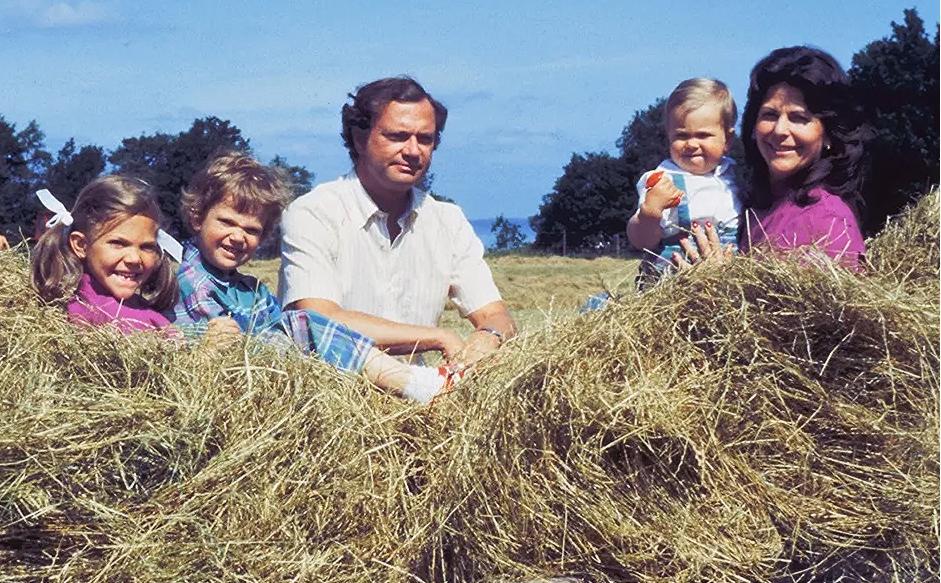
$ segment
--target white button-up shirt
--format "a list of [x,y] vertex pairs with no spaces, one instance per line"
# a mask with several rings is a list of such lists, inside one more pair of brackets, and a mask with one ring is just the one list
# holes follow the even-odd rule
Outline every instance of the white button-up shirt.
[[459,206],[438,201],[414,188],[410,208],[398,221],[401,231],[394,242],[390,241],[386,213],[380,210],[362,186],[355,172],[334,181],[322,184],[293,202],[283,214],[279,294],[283,305],[310,298],[331,300],[345,309],[359,311],[402,323],[436,326],[448,298],[452,298],[463,316],[501,298],[488,266],[483,259],[483,246]]

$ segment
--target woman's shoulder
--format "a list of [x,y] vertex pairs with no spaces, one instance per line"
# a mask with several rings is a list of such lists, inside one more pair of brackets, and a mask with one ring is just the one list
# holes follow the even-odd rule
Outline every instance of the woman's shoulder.
[[805,214],[809,214],[815,216],[821,216],[847,218],[852,219],[852,222],[856,223],[856,215],[850,204],[846,200],[823,187],[815,187],[809,191],[809,198],[815,202],[802,208]]

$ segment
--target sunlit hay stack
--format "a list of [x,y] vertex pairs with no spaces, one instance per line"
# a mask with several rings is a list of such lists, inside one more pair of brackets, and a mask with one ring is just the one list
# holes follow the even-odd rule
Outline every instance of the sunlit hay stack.
[[281,579],[303,572],[313,580],[386,580],[403,554],[424,543],[427,520],[414,520],[410,503],[420,472],[414,452],[426,433],[425,412],[379,394],[358,377],[344,377],[321,361],[280,355],[253,344],[247,348],[217,355],[186,349],[148,333],[129,338],[105,331],[76,329],[67,322],[59,307],[40,307],[26,285],[25,262],[14,254],[0,254],[0,270],[5,284],[0,315],[0,396],[4,409],[0,433],[0,570],[7,577],[160,580],[226,579],[236,574],[258,580]]
[[890,220],[884,230],[870,245],[870,259],[873,269],[884,278],[893,280],[910,290],[912,286],[922,287],[929,296],[937,296],[937,287],[941,262],[941,252],[939,252],[939,232],[934,226],[938,224],[939,210],[939,192],[937,186],[916,205],[908,209],[901,215]]
[[[451,438],[429,465],[430,504],[447,508],[449,519],[433,549],[416,568],[422,577],[448,581],[509,580],[562,574],[612,581],[805,581],[829,580],[908,581],[938,578],[938,282],[926,276],[910,295],[896,278],[931,272],[931,261],[904,272],[894,269],[861,277],[829,265],[767,260],[740,259],[716,269],[703,268],[594,315],[562,322],[517,344],[440,413],[453,419]],[[928,198],[889,234],[910,237],[937,259],[937,199]],[[874,264],[889,265],[885,243],[875,242]],[[912,248],[898,241],[892,246],[911,254]]]
[[234,573],[256,580],[282,580],[297,576],[318,581],[388,580],[392,566],[409,562],[400,556],[425,538],[425,521],[412,521],[411,494],[419,470],[413,451],[424,434],[419,410],[383,404],[354,383],[337,380],[336,376],[295,361],[280,369],[296,382],[258,375],[249,389],[244,377],[230,379],[244,396],[233,399],[236,410],[226,424],[235,429],[212,460],[190,479],[162,488],[137,510],[137,524],[123,536],[119,567],[112,570],[113,576],[132,578],[144,572],[159,580],[188,580],[195,575],[210,580],[228,580]]
[[252,343],[219,354],[184,348],[151,334],[132,337],[72,327],[57,306],[40,306],[28,288],[23,253],[0,253],[0,571],[5,579],[188,581],[511,581],[566,574],[593,581],[712,581],[923,580],[938,576],[938,299],[937,264],[910,258],[914,247],[937,259],[938,216],[920,206],[872,245],[872,271],[860,277],[832,266],[740,259],[718,269],[702,268],[592,315],[553,320],[544,330],[515,340],[429,409],[385,397],[361,379],[340,374],[317,360],[276,354]]

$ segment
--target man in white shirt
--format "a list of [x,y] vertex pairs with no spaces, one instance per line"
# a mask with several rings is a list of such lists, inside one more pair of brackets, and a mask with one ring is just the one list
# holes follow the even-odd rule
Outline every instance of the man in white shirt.
[[[287,309],[313,309],[374,339],[378,346],[398,355],[440,350],[449,361],[472,362],[499,347],[516,329],[483,258],[483,246],[458,206],[438,201],[415,187],[428,170],[447,118],[447,110],[410,77],[383,78],[359,87],[350,104],[343,105],[343,139],[355,166],[349,175],[320,185],[291,204],[282,218],[282,259],[279,283],[281,299]],[[466,341],[452,331],[437,326],[448,297],[475,328]]]

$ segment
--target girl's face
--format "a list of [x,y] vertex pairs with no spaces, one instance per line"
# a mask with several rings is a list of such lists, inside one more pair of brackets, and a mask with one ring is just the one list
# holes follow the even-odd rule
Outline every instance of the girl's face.
[[757,148],[767,164],[772,184],[781,183],[798,172],[807,168],[820,158],[823,148],[828,142],[823,122],[807,108],[802,91],[785,83],[779,83],[769,89],[759,110],[754,132]]
[[85,272],[110,295],[119,300],[126,300],[132,297],[153,273],[161,256],[161,252],[157,243],[158,226],[156,220],[144,215],[134,215],[121,220],[109,228],[98,232],[93,232],[93,239],[78,231],[70,232],[69,243],[74,253],[83,261]]

